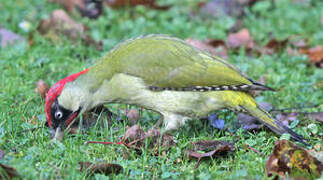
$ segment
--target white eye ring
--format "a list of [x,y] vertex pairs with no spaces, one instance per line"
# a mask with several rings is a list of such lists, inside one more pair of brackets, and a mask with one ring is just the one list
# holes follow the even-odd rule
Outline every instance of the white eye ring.
[[56,111],[55,114],[55,118],[57,119],[61,119],[63,117],[63,113],[60,111]]

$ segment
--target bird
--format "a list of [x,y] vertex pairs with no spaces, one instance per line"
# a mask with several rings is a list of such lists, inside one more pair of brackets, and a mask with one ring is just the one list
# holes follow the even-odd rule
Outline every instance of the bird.
[[278,134],[288,133],[295,140],[307,145],[304,138],[274,118],[270,114],[260,107],[250,93],[252,90],[273,91],[274,89],[253,80],[225,60],[190,45],[183,40],[168,35],[156,34],[150,34],[126,40],[118,44],[107,53],[93,65],[79,72],[66,77],[51,87],[46,96],[45,105],[45,112],[48,125],[55,131],[55,138],[60,139],[64,134],[64,129],[70,126],[79,115],[96,107],[105,104],[117,103],[134,105],[157,112],[161,115],[160,121],[164,124],[164,132],[175,131],[188,121],[205,117],[212,111],[226,108],[235,111],[243,111],[255,117],[271,130]]

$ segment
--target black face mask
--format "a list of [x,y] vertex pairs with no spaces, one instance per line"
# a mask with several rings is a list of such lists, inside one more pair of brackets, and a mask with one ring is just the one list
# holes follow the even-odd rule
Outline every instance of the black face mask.
[[52,122],[52,126],[55,130],[59,125],[64,125],[66,120],[67,120],[69,116],[74,112],[69,110],[68,110],[63,107],[59,105],[57,99],[56,99],[54,104],[51,108],[50,113],[51,111]]

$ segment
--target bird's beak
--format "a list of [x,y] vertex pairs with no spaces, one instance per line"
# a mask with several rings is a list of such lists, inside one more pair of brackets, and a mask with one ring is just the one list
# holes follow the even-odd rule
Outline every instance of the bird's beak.
[[56,129],[54,137],[52,140],[55,141],[55,140],[59,141],[63,140],[64,136],[64,130],[63,126],[64,128],[64,123],[61,123]]
[[66,121],[64,121],[60,122],[59,126],[56,128],[54,136],[52,140],[54,141],[56,140],[60,141],[63,140],[64,136],[64,129],[69,130],[71,125],[73,124],[76,119],[76,118],[80,112],[81,109],[80,109],[76,111],[71,114]]

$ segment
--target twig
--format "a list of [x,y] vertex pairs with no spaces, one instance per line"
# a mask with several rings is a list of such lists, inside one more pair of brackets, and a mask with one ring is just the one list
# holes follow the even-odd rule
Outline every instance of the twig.
[[263,156],[263,154],[259,152],[259,151],[252,147],[246,144],[243,144],[245,148],[249,149],[254,152],[262,156]]
[[[276,109],[274,108],[269,111],[270,112],[283,112],[289,110],[295,110],[306,109],[315,108],[319,106],[318,104],[314,105],[305,107],[296,107],[288,108]],[[296,112],[299,113],[307,113],[305,112]]]

